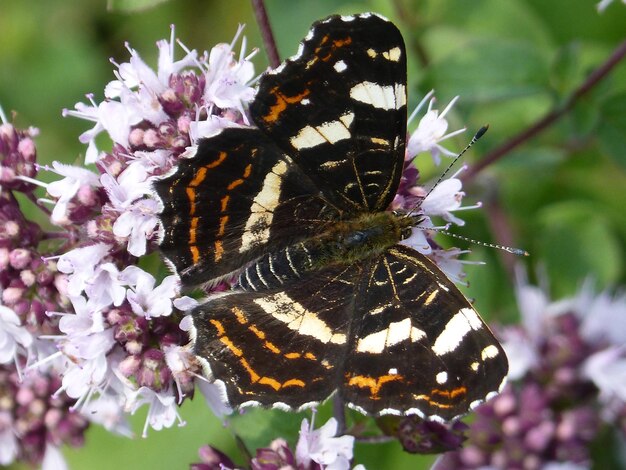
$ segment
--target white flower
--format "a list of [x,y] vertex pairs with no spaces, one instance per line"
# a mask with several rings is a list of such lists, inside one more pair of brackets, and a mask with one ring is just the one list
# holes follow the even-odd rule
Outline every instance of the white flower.
[[96,423],[104,427],[108,431],[114,432],[125,437],[132,437],[132,432],[122,405],[120,396],[108,394],[104,394],[85,403],[79,412],[92,422]]
[[172,299],[177,295],[178,289],[178,281],[175,275],[165,277],[160,285],[154,288],[156,281],[153,276],[137,267],[133,266],[129,266],[122,272],[122,277],[131,287],[127,293],[127,298],[134,313],[148,319],[152,317],[166,316],[171,314],[172,310]]
[[85,158],[85,163],[89,164],[97,161],[99,152],[95,144],[95,137],[105,129],[100,122],[98,117],[99,109],[93,99],[92,95],[86,95],[92,104],[89,105],[79,102],[75,104],[75,110],[63,109],[63,116],[72,116],[89,121],[95,122],[94,127],[82,133],[79,137],[79,141],[83,143],[87,143],[88,147]]
[[101,183],[108,195],[111,205],[116,209],[121,210],[125,209],[138,199],[151,192],[150,184],[147,180],[148,174],[146,170],[142,165],[135,164],[129,166],[116,178],[108,174],[103,174],[100,179]]
[[451,213],[455,211],[473,209],[481,207],[480,203],[470,206],[461,207],[461,203],[465,193],[461,191],[462,185],[461,180],[455,177],[466,168],[462,167],[450,178],[440,182],[429,193],[421,204],[421,208],[427,216],[440,216],[448,222],[463,226],[465,222]]
[[0,304],[0,364],[7,364],[15,361],[19,352],[25,353],[31,345],[33,340],[31,334],[21,324],[19,317],[13,310],[6,306]]
[[[227,127],[244,127],[228,119],[214,115],[210,115],[206,120],[200,121],[196,120],[191,122],[189,132],[191,142],[196,143],[199,138],[210,137],[217,134]],[[186,156],[191,157],[195,156],[197,147],[187,149]],[[181,155],[181,158],[185,158],[185,155]]]
[[7,466],[13,462],[18,452],[18,446],[16,433],[13,427],[13,419],[10,412],[6,411],[0,411],[0,465]]
[[92,277],[87,282],[85,290],[91,302],[101,308],[107,307],[111,304],[118,306],[123,302],[126,293],[126,289],[119,280],[119,269],[112,263],[104,263],[97,266]]
[[42,470],[67,470],[68,468],[67,464],[60,449],[52,444],[48,443],[45,451],[41,467]]
[[467,286],[469,284],[465,280],[466,275],[463,269],[463,265],[470,264],[484,264],[483,262],[477,261],[469,261],[459,259],[459,256],[470,252],[467,250],[461,250],[457,248],[433,250],[430,256],[440,269],[455,283]]
[[152,174],[156,168],[157,169],[165,168],[169,159],[172,155],[172,151],[168,149],[158,149],[150,152],[146,151],[136,151],[130,156],[134,161],[128,166],[141,165],[147,173]]
[[336,419],[330,418],[327,423],[317,430],[313,430],[313,425],[309,425],[308,420],[304,419],[301,426],[300,435],[296,447],[296,461],[307,469],[312,460],[327,470],[341,470],[350,468],[350,461],[353,456],[354,436],[345,436],[335,437],[338,425]]
[[626,344],[626,292],[612,296],[609,292],[595,293],[592,282],[588,281],[583,284],[578,295],[573,301],[573,307],[581,320],[581,334],[585,340],[592,342],[602,342],[607,340],[614,345],[621,345]]
[[432,221],[427,217],[416,227],[412,228],[411,235],[407,238],[400,241],[400,244],[408,246],[423,254],[428,255],[433,251],[427,239],[427,229],[433,227]]
[[248,84],[254,76],[254,67],[250,60],[256,51],[245,57],[245,37],[242,43],[239,60],[234,59],[233,47],[244,28],[240,27],[237,32],[231,44],[217,44],[210,52],[207,70],[205,74],[206,84],[204,95],[205,103],[215,105],[222,109],[231,108],[238,109],[245,116],[242,103],[250,101],[254,96],[254,90]]
[[53,169],[51,170],[65,177],[61,180],[47,184],[47,192],[53,197],[58,198],[52,212],[51,219],[52,222],[60,225],[69,223],[68,214],[68,204],[82,186],[100,187],[100,183],[96,174],[86,169],[56,162],[52,162]]
[[59,329],[64,334],[58,340],[59,348],[66,358],[66,364],[60,390],[65,390],[68,395],[74,398],[78,398],[80,402],[91,395],[93,391],[101,389],[106,382],[110,372],[107,354],[115,344],[113,330],[107,327],[102,314],[92,302],[88,302],[83,296],[71,298],[76,314],[62,314],[59,324]]
[[582,373],[594,383],[600,392],[600,397],[604,402],[609,402],[613,399],[617,399],[626,405],[626,345],[611,347],[596,353],[587,358],[582,368]]
[[428,109],[426,113],[420,121],[416,130],[411,134],[407,143],[406,153],[407,159],[411,159],[420,153],[425,152],[430,152],[437,166],[440,162],[440,154],[451,156],[457,155],[438,143],[465,131],[465,128],[446,134],[449,122],[444,118],[459,98],[458,96],[452,99],[446,108],[439,114],[438,110],[432,109],[435,99],[431,99],[432,93],[431,91],[422,101],[408,119],[409,123],[428,99],[429,100]]
[[157,226],[158,222],[157,214],[159,209],[157,200],[152,199],[140,199],[127,208],[116,220],[113,225],[113,232],[115,236],[125,240],[127,239],[127,251],[134,256],[143,256],[146,252],[147,241],[151,238]]
[[68,279],[67,292],[70,297],[74,297],[79,296],[84,289],[88,282],[94,275],[97,266],[100,262],[109,252],[110,246],[104,243],[96,243],[96,244],[72,250],[62,255],[59,259],[57,265],[58,270],[63,273],[69,274]]
[[203,377],[200,377],[196,382],[196,387],[199,388],[205,399],[207,405],[215,416],[220,417],[231,414],[233,410],[229,405],[224,385],[217,382],[210,382]]
[[133,415],[142,405],[147,404],[149,408],[147,418],[143,428],[142,437],[147,437],[147,430],[149,426],[158,431],[162,429],[171,427],[177,419],[179,426],[186,425],[178,413],[175,398],[171,391],[156,392],[147,387],[141,387],[137,391],[127,391],[127,400],[126,407]]
[[518,329],[508,328],[503,331],[500,335],[503,347],[509,360],[508,380],[518,380],[523,378],[529,370],[533,368],[539,362],[539,356],[534,344],[530,341],[526,334]]
[[156,73],[141,58],[138,52],[127,45],[127,49],[130,53],[131,57],[128,63],[123,63],[118,66],[118,74],[120,80],[111,82],[107,85],[105,95],[108,99],[119,97],[124,89],[132,90],[138,87],[146,89],[156,98],[169,88],[169,79],[172,74],[176,74],[185,68],[197,64],[197,54],[195,50],[190,51],[179,61],[174,61],[175,31],[172,27],[169,43],[166,39],[157,41],[157,47],[159,51],[158,62],[158,69]]
[[86,399],[90,397],[94,392],[102,389],[107,377],[109,371],[107,359],[105,355],[100,355],[89,361],[80,361],[80,364],[73,361],[69,361],[65,372],[62,379],[62,385],[59,391],[65,391],[68,396],[77,399],[78,403],[82,403]]

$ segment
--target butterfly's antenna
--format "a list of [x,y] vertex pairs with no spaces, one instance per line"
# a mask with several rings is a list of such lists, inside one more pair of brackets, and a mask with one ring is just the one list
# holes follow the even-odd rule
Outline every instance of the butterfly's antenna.
[[[429,190],[422,200],[425,200],[428,196],[437,186],[449,172],[455,164],[473,144],[479,140],[487,131],[490,125],[486,124],[479,129],[467,145],[450,163],[443,173],[439,177],[433,186]],[[417,205],[409,211],[405,216],[410,216],[416,210],[419,205]]]
[[488,243],[480,241],[459,235],[454,234],[449,232],[445,230],[436,230],[440,233],[447,235],[451,237],[473,243],[479,245],[487,247],[499,249],[518,256],[529,256],[528,252],[522,249],[505,246],[497,244]]
[[455,164],[473,144],[477,142],[487,131],[490,125],[486,124],[479,129],[468,144],[451,162],[443,173],[439,177],[435,183],[431,188],[426,195],[424,199],[427,197],[449,172]]

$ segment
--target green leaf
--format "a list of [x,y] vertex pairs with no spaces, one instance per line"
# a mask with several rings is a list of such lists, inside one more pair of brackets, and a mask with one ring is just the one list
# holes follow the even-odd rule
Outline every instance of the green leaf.
[[600,121],[598,131],[598,136],[602,149],[620,165],[626,169],[626,93],[623,92],[607,98],[601,107],[600,116]]
[[578,73],[580,66],[580,44],[576,42],[571,42],[558,50],[551,65],[550,74],[550,83],[559,95],[562,96],[569,94],[578,84]]
[[426,79],[430,87],[436,88],[439,96],[453,96],[457,94],[463,96],[464,102],[472,101],[479,102],[505,99],[538,93],[545,90],[547,67],[541,55],[531,43],[514,41],[508,41],[504,39],[478,38],[463,43],[449,56],[432,66]]
[[[272,440],[280,437],[286,439],[292,446],[296,443],[302,420],[306,417],[310,423],[311,416],[311,412],[294,413],[260,408],[247,408],[244,413],[238,414],[234,414],[230,417],[232,429],[242,440],[250,451],[254,454],[256,449],[268,447]],[[315,424],[318,428],[324,421],[320,421]]]

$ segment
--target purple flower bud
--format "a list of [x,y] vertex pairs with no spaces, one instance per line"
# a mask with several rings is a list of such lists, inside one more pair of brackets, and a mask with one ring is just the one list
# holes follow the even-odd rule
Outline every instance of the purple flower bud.
[[133,146],[134,147],[142,147],[144,144],[144,130],[139,128],[136,128],[132,129],[129,135],[129,144]]
[[28,249],[18,248],[11,251],[9,255],[9,259],[11,266],[15,269],[19,270],[23,269],[28,266],[32,258],[31,253]]
[[118,367],[120,371],[124,376],[129,377],[133,375],[138,371],[141,364],[141,358],[138,356],[132,355],[128,356],[120,362]]
[[17,304],[19,300],[21,300],[24,293],[24,287],[7,287],[2,293],[2,299],[3,303],[10,306]]

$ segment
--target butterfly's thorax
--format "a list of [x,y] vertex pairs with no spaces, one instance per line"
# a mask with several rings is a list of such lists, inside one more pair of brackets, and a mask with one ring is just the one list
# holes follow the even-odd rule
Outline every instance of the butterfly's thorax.
[[276,287],[300,278],[307,272],[335,265],[348,265],[383,252],[407,236],[407,231],[414,222],[403,214],[385,211],[374,213],[362,213],[351,219],[338,221],[329,225],[319,234],[288,246],[281,250],[266,254],[246,268],[239,278],[239,285],[246,290]]
[[318,245],[319,257],[312,265],[315,270],[324,266],[334,264],[351,264],[368,257],[379,254],[397,243],[403,238],[402,233],[410,221],[392,212],[379,212],[377,213],[366,213],[354,219],[339,222],[330,228],[320,236],[307,241],[312,246]]

